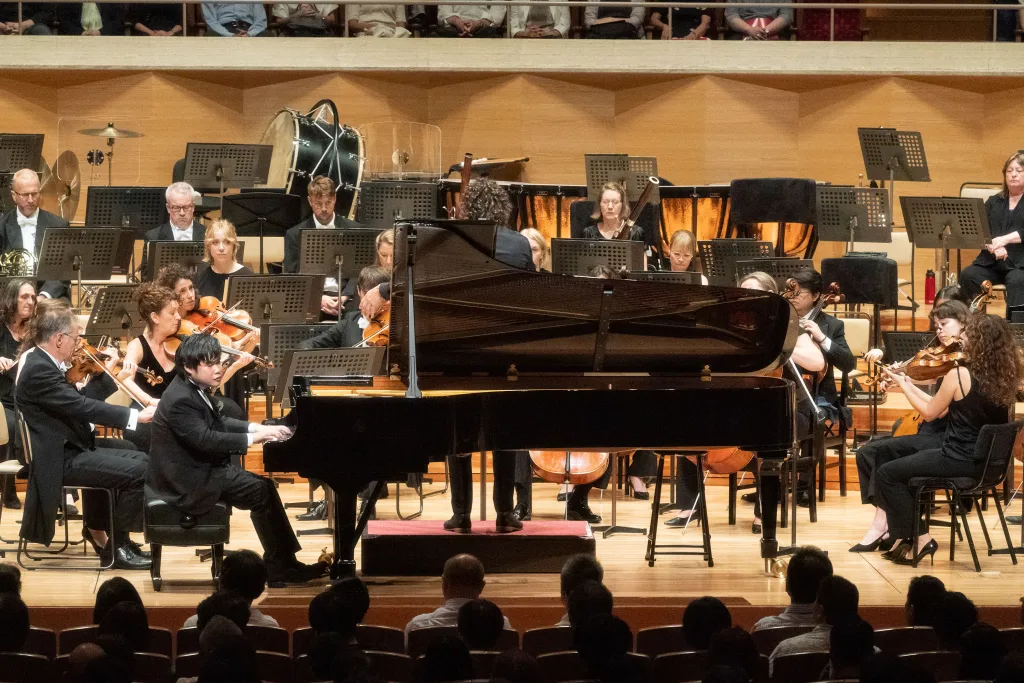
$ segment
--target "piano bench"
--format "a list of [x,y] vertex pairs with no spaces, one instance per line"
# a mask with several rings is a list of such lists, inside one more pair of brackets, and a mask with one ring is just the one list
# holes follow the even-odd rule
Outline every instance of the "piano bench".
[[163,545],[179,547],[210,546],[212,550],[212,578],[215,589],[218,585],[225,544],[230,541],[230,509],[225,503],[219,502],[209,511],[201,515],[186,515],[162,500],[148,499],[145,506],[145,539],[151,546],[152,556],[151,577],[154,590],[161,591],[162,579],[160,574]]

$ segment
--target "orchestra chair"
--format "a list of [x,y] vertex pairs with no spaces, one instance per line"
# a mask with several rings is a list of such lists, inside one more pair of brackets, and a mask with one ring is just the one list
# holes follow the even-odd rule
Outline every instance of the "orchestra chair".
[[[436,626],[416,629],[409,632],[407,651],[411,658],[416,658],[424,654],[430,642],[439,637],[446,636],[458,637],[458,629],[454,626]],[[507,651],[519,649],[519,635],[517,631],[510,629],[504,629],[495,647],[496,651]]]
[[548,653],[575,650],[572,627],[566,626],[553,626],[551,627],[541,627],[527,630],[523,633],[522,642],[523,651],[535,657]]
[[[64,530],[63,544],[55,550],[41,549],[29,551],[27,541],[19,536],[17,555],[18,565],[23,569],[30,571],[41,568],[57,570],[105,570],[113,567],[114,557],[112,553],[108,564],[103,564],[102,558],[98,557],[99,563],[72,564],[50,562],[65,552],[70,546],[81,544],[83,548],[83,556],[87,551],[87,545],[82,540],[71,541],[68,524],[60,523]],[[101,492],[106,495],[108,506],[108,536],[115,537],[114,508],[114,490],[109,488],[80,486],[62,486],[60,501],[64,501],[69,493],[75,490]],[[31,465],[33,458],[33,446],[30,431],[23,416],[19,411],[16,416],[17,425],[21,436],[22,450],[29,472],[28,486],[33,486],[33,475]],[[23,561],[23,556],[35,563],[43,562],[45,566],[26,565]]]
[[935,651],[938,646],[937,636],[931,627],[910,626],[875,630],[875,645],[882,651],[890,654],[897,655],[919,652]]
[[653,679],[655,683],[682,683],[701,680],[708,671],[708,651],[679,651],[660,654],[653,658]]
[[666,653],[689,653],[691,649],[687,646],[684,633],[681,625],[665,625],[667,626],[650,627],[641,629],[636,633],[635,642],[635,651],[653,658]]
[[150,573],[154,591],[160,591],[162,586],[161,567],[162,547],[166,545],[176,547],[210,546],[212,550],[212,563],[211,570],[214,586],[218,586],[225,545],[230,539],[230,507],[218,501],[212,509],[201,515],[186,515],[160,499],[146,499],[144,514],[144,540],[151,545],[152,559]]
[[811,426],[811,434],[800,442],[797,454],[782,463],[780,477],[780,511],[779,526],[787,529],[789,522],[789,498],[792,494],[792,504],[797,506],[797,490],[792,490],[794,468],[798,477],[801,472],[809,473],[809,522],[817,523],[817,504],[819,496],[814,494],[818,489],[819,471],[825,456],[826,419],[820,415]]
[[[25,467],[18,460],[14,458],[0,462],[0,491],[5,490],[8,481],[17,477]],[[4,407],[0,404],[0,440],[0,446],[9,453],[12,446],[10,442],[10,436],[8,432]],[[18,542],[14,540],[8,540],[0,536],[0,543],[15,545]],[[0,522],[2,522],[2,518],[4,506],[0,503]],[[4,551],[0,550],[0,557],[4,557]]]
[[763,655],[768,656],[772,653],[777,645],[784,640],[809,632],[814,627],[808,626],[797,626],[783,626],[760,629],[749,632],[759,653]]
[[[973,500],[988,549],[988,554],[1009,554],[1013,565],[1017,564],[1016,551],[1021,549],[1014,546],[1009,533],[998,491],[1004,480],[1017,438],[1024,424],[1024,420],[997,425],[988,424],[981,428],[975,448],[975,462],[985,463],[979,478],[963,477],[944,478],[940,477],[915,477],[910,479],[907,485],[915,491],[915,514],[911,538],[916,538],[920,535],[922,513],[928,521],[936,492],[943,491],[947,497],[941,503],[950,505],[953,519],[958,515],[971,552],[976,572],[980,572],[981,568],[968,521],[968,509],[964,502],[964,497]],[[1007,545],[1006,550],[994,550],[987,526],[984,520],[981,503],[988,496],[992,496]],[[950,562],[955,558],[956,524],[951,524],[950,542]]]
[[28,654],[41,655],[52,661],[57,655],[57,635],[54,630],[35,627],[30,627],[29,634],[22,649],[23,653]]
[[[931,651],[927,652],[911,653],[899,655],[899,658],[917,668],[921,668],[932,673],[938,683],[957,680],[961,657],[960,652],[946,651]],[[776,660],[776,668],[778,665],[778,660]]]
[[395,683],[409,683],[413,678],[414,660],[407,655],[398,653],[367,650],[363,652],[371,664],[373,671],[383,680]]
[[[653,499],[651,505],[651,518],[645,559],[650,567],[654,566],[658,552],[669,555],[686,555],[701,556],[710,568],[714,566],[709,527],[704,472],[704,452],[683,452],[657,453],[657,470]],[[665,457],[695,457],[698,472],[697,483],[697,506],[694,512],[700,516],[701,543],[657,543],[664,474],[664,461]]]
[[[840,497],[847,497],[847,443],[849,428],[842,420],[834,421],[826,419],[824,423],[824,447],[819,461],[818,482],[818,498],[822,503],[825,499],[827,469],[838,468]],[[860,358],[871,348],[871,318],[864,312],[857,311],[845,312],[840,311],[833,314],[843,321],[847,342],[855,358]],[[833,378],[826,378],[826,381],[839,381],[839,409],[844,412],[849,408],[852,379],[863,375],[857,368],[848,372],[833,368]],[[828,449],[836,449],[838,459],[833,463],[828,463],[827,458]]]
[[[62,655],[70,654],[76,647],[84,643],[93,642],[99,634],[99,625],[88,625],[61,630],[57,636],[56,644],[58,652]],[[168,657],[172,656],[172,633],[168,629],[150,626],[146,646],[144,652]]]
[[830,652],[804,652],[777,656],[774,660],[771,679],[772,683],[809,683],[819,680],[824,669],[830,662]]
[[54,679],[51,673],[51,663],[44,656],[32,654],[16,653],[6,653],[0,653],[0,679],[14,683],[49,683]]

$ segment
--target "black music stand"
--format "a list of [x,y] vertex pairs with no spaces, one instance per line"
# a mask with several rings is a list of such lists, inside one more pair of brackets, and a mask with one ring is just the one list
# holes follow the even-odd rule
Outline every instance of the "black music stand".
[[1014,335],[1016,345],[1019,347],[1024,347],[1024,323],[1012,322],[1010,325]]
[[357,221],[369,227],[382,230],[392,228],[397,219],[432,219],[438,217],[438,187],[437,183],[402,181],[368,181],[361,184],[357,214]]
[[629,279],[642,281],[661,282],[667,282],[692,285],[703,285],[702,273],[696,272],[651,271],[630,272]]
[[266,184],[273,150],[273,145],[218,143],[203,143],[187,142],[184,170],[184,181],[195,187],[219,186],[222,211],[225,189],[247,187]]
[[[649,178],[658,176],[657,157],[636,157],[623,154],[585,154],[585,161],[587,188],[587,199],[599,203],[603,185],[609,182],[616,182],[625,189],[627,198],[634,200],[640,196],[647,184]],[[655,204],[660,202],[659,185],[654,185],[648,202]]]
[[[376,259],[376,241],[379,231],[371,229],[305,229],[300,231],[300,247],[299,272],[306,274],[320,274],[336,277],[339,289],[338,294],[341,295],[343,279],[357,277],[363,268],[374,263]],[[339,305],[338,317],[339,321],[343,314],[343,306]]]
[[923,348],[936,340],[936,335],[932,332],[905,332],[889,331],[883,333],[884,345],[884,358],[886,363],[902,362],[911,359]]
[[166,187],[131,187],[89,186],[88,191],[85,223],[91,225],[118,226],[124,228],[131,228],[141,233],[158,226],[169,221],[165,197]]
[[921,133],[912,131],[898,131],[893,128],[858,128],[858,136],[868,180],[889,181],[889,214],[890,220],[894,219],[893,206],[895,195],[895,181],[918,182],[931,182]]
[[760,271],[771,275],[776,281],[780,292],[784,291],[786,281],[795,273],[802,270],[813,269],[813,261],[809,259],[803,259],[785,257],[781,258],[765,258],[737,261],[736,266],[737,285],[750,273]]
[[714,239],[710,241],[699,241],[698,244],[703,272],[708,278],[711,285],[732,287],[737,285],[737,262],[757,259],[768,259],[774,257],[774,247],[770,241],[758,241],[751,239]]
[[[204,242],[191,241],[153,240],[147,243],[147,252],[145,256],[148,276],[150,278],[154,278],[161,268],[173,263],[178,263],[184,265],[191,271],[195,272],[204,261],[205,255],[205,247]],[[244,243],[238,242],[235,259],[241,262],[244,257]]]
[[941,249],[943,253],[943,262],[940,281],[946,286],[955,282],[955,278],[950,278],[949,249],[982,249],[991,238],[990,229],[984,203],[980,198],[940,197],[904,197],[900,198],[908,237],[915,247]]
[[304,378],[302,393],[306,392],[309,386],[320,380],[330,383],[359,385],[368,383],[375,376],[383,374],[387,348],[369,346],[358,348],[323,349],[305,350],[290,349],[285,352],[274,394],[274,400],[286,405],[297,378]]
[[141,333],[145,326],[145,321],[139,313],[135,293],[138,287],[130,285],[107,285],[98,290],[85,331],[90,336],[99,334],[115,338],[134,337]]
[[131,231],[123,231],[119,228],[47,228],[44,232],[36,275],[37,280],[77,281],[79,310],[82,302],[82,280],[109,280],[115,265],[128,267],[127,259],[118,264],[118,255],[124,255],[123,242],[132,240],[134,236]]
[[552,272],[558,274],[586,276],[595,265],[606,265],[614,270],[625,268],[632,272],[644,272],[644,256],[645,244],[641,242],[622,240],[592,240],[556,238],[551,240],[552,258]]
[[318,321],[324,276],[320,275],[290,274],[286,275],[266,275],[234,276],[229,279],[228,295],[227,299],[231,304],[249,312],[254,326],[277,323],[303,324]]
[[854,252],[856,239],[869,242],[888,243],[892,241],[892,226],[889,212],[889,192],[884,189],[847,186],[833,186],[821,185],[816,187],[817,227],[819,241],[847,242],[847,251]]
[[44,134],[14,134],[0,133],[0,203],[3,213],[13,208],[12,201],[10,194],[12,177],[18,171],[25,168],[35,170],[39,169],[41,162]]
[[285,354],[288,350],[295,349],[301,343],[317,336],[330,329],[333,323],[326,324],[270,324],[262,325],[260,329],[260,341],[261,351],[275,366],[268,369],[266,375],[266,419],[272,418],[273,393],[276,388]]
[[222,197],[222,217],[232,222],[239,236],[258,236],[260,248],[259,261],[259,273],[264,273],[264,237],[284,237],[287,230],[296,225],[302,220],[302,202],[298,196],[272,191],[253,191]]

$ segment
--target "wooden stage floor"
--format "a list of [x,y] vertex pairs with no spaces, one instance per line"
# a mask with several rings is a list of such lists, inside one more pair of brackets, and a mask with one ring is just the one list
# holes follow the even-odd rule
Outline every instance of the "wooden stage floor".
[[[788,603],[783,579],[766,576],[759,555],[759,537],[750,533],[752,505],[739,503],[737,526],[727,525],[727,487],[712,485],[709,489],[714,567],[709,569],[699,558],[663,556],[652,569],[644,562],[645,536],[619,535],[597,541],[597,552],[606,570],[606,582],[616,597],[678,599],[710,594],[741,604],[780,606]],[[966,542],[958,544],[955,563],[948,560],[948,537],[939,532],[940,548],[933,568],[926,564],[917,570],[883,561],[878,554],[850,554],[847,549],[860,538],[870,519],[870,510],[860,504],[856,484],[843,499],[837,490],[828,490],[826,502],[819,505],[819,522],[810,525],[805,508],[799,511],[798,543],[817,545],[830,553],[836,572],[857,583],[862,605],[902,605],[910,578],[928,572],[941,578],[950,589],[960,590],[980,605],[1015,605],[1020,597],[1024,566],[1012,566],[1008,556],[985,556],[983,535],[975,517],[970,520],[980,551],[983,573],[974,572]],[[165,549],[163,574],[166,579],[187,583],[165,584],[162,593],[153,592],[147,572],[63,572],[40,570],[23,573],[24,597],[29,606],[71,607],[92,606],[97,584],[118,573],[135,583],[148,606],[193,606],[210,592],[209,563],[200,563],[192,549]],[[500,604],[502,599],[558,599],[558,575],[517,574],[488,576],[486,596]],[[436,599],[440,589],[438,578],[373,578],[369,581],[372,596],[393,599]],[[261,549],[247,513],[234,514],[230,548]],[[312,585],[270,591],[262,598],[270,603],[304,605],[322,586]],[[555,500],[556,485],[536,484],[534,490],[535,515],[556,518],[562,507]],[[647,527],[650,503],[620,499],[619,524]],[[446,495],[428,498],[424,518],[442,520],[451,513]],[[325,536],[303,537],[301,559],[312,562],[329,539]],[[4,538],[16,538],[19,514],[5,509],[0,534]],[[285,484],[280,489],[285,501],[300,501],[306,497],[306,484]],[[395,518],[394,486],[390,497],[377,506],[381,519]],[[592,509],[606,517],[610,514],[609,499],[601,501],[596,492],[591,497]],[[663,543],[681,535],[681,531],[662,526],[658,537]],[[699,528],[687,530],[688,542],[699,542]],[[320,524],[292,522],[296,529],[315,528]],[[1002,534],[991,530],[997,548],[1003,546]],[[6,561],[14,562],[13,546],[2,546],[8,549]],[[1013,539],[1019,541],[1020,527],[1010,527]],[[996,517],[993,510],[985,519],[994,528]],[[789,541],[789,529],[781,531],[783,544]],[[79,534],[78,523],[72,523],[72,534]],[[1013,512],[1020,513],[1020,504],[1014,503]]]

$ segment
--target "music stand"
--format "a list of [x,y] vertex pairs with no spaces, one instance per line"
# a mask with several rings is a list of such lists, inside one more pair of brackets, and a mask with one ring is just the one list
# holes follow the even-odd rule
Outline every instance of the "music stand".
[[13,174],[22,169],[27,168],[34,170],[40,168],[44,138],[44,134],[13,134],[1,133],[0,138],[0,204],[5,212],[12,208],[12,200],[9,194]]
[[138,287],[130,285],[107,285],[98,290],[86,328],[87,334],[91,336],[97,334],[116,338],[137,336],[144,329],[145,321],[139,313],[135,293]]
[[130,187],[90,186],[88,189],[85,224],[90,225],[117,226],[124,228],[131,228],[141,233],[158,226],[169,221],[165,197],[166,187]]
[[644,254],[645,244],[637,241],[615,240],[592,240],[556,238],[551,240],[552,258],[552,272],[558,274],[586,276],[594,266],[604,265],[616,270],[625,268],[632,272],[644,272]]
[[978,198],[942,197],[901,197],[901,205],[909,239],[915,247],[941,249],[943,253],[943,262],[941,270],[941,281],[946,287],[956,281],[950,277],[949,258],[949,249],[982,249],[990,239],[990,228],[983,200]]
[[347,380],[343,383],[363,384],[374,376],[383,373],[386,348],[369,346],[360,348],[301,350],[292,349],[286,350],[274,395],[274,400],[280,402],[284,408],[288,392],[291,388],[296,377],[310,378],[331,378],[336,383]]
[[273,145],[218,143],[204,143],[188,142],[186,150],[184,176],[183,180],[194,187],[219,186],[221,200],[221,208],[223,211],[224,192],[226,188],[238,188],[266,184],[273,150]]
[[[585,154],[585,160],[587,187],[587,199],[599,203],[603,185],[612,181],[622,185],[626,192],[626,196],[635,200],[643,191],[651,176],[658,177],[657,157],[636,157],[623,154]],[[655,204],[660,202],[659,185],[654,185],[648,202]]]
[[260,275],[232,276],[229,280],[228,295],[227,299],[231,304],[249,312],[254,326],[277,323],[297,324],[315,322],[319,319],[320,305],[324,275],[290,274],[286,275]]
[[889,213],[889,194],[886,189],[820,185],[816,187],[817,227],[819,241],[847,242],[847,251],[854,251],[855,240],[859,237],[862,241],[888,243],[892,241],[892,225]]
[[774,257],[774,248],[771,242],[739,238],[741,239],[714,239],[710,241],[698,241],[703,273],[708,277],[710,285],[727,286],[735,286],[737,282],[737,263],[742,260],[765,259]]
[[265,396],[266,416],[269,420],[272,416],[273,393],[277,384],[286,352],[291,349],[295,349],[299,344],[315,337],[330,329],[333,323],[326,324],[268,324],[260,327],[260,343],[261,351],[275,366],[267,370],[265,383],[266,387]]
[[357,211],[357,221],[369,227],[384,230],[392,227],[396,219],[432,219],[438,217],[439,193],[437,183],[401,181],[368,181],[361,184],[359,204]]
[[889,364],[909,360],[928,344],[935,340],[936,336],[933,332],[904,332],[888,331],[883,333],[885,362]]
[[265,190],[237,194],[222,198],[222,217],[232,222],[239,236],[258,236],[260,245],[259,264],[260,274],[264,273],[264,237],[269,236],[284,236],[288,229],[298,224],[302,219],[302,202],[298,196]]
[[666,282],[693,285],[702,285],[701,273],[697,272],[647,271],[630,272],[629,279],[642,281],[661,282]]
[[898,131],[893,128],[858,128],[858,135],[867,176],[869,180],[889,181],[889,218],[893,220],[893,204],[895,196],[895,180],[911,182],[931,182],[921,133],[912,131]]
[[87,228],[47,228],[44,232],[36,275],[36,279],[66,281],[77,280],[79,309],[81,307],[82,291],[82,280],[109,280],[115,264],[127,268],[127,260],[117,264],[118,253],[125,254],[121,242],[132,239],[133,233],[116,228]]
[[780,291],[784,291],[786,281],[795,273],[802,270],[813,269],[813,261],[810,259],[784,258],[761,258],[736,262],[737,285],[748,275],[753,272],[759,271],[767,273],[775,279]]
[[[299,273],[320,274],[337,278],[340,296],[343,279],[357,277],[362,268],[373,264],[376,258],[376,241],[379,231],[371,229],[305,229],[300,231],[300,246]],[[340,321],[343,314],[343,307],[339,306],[338,317]]]

